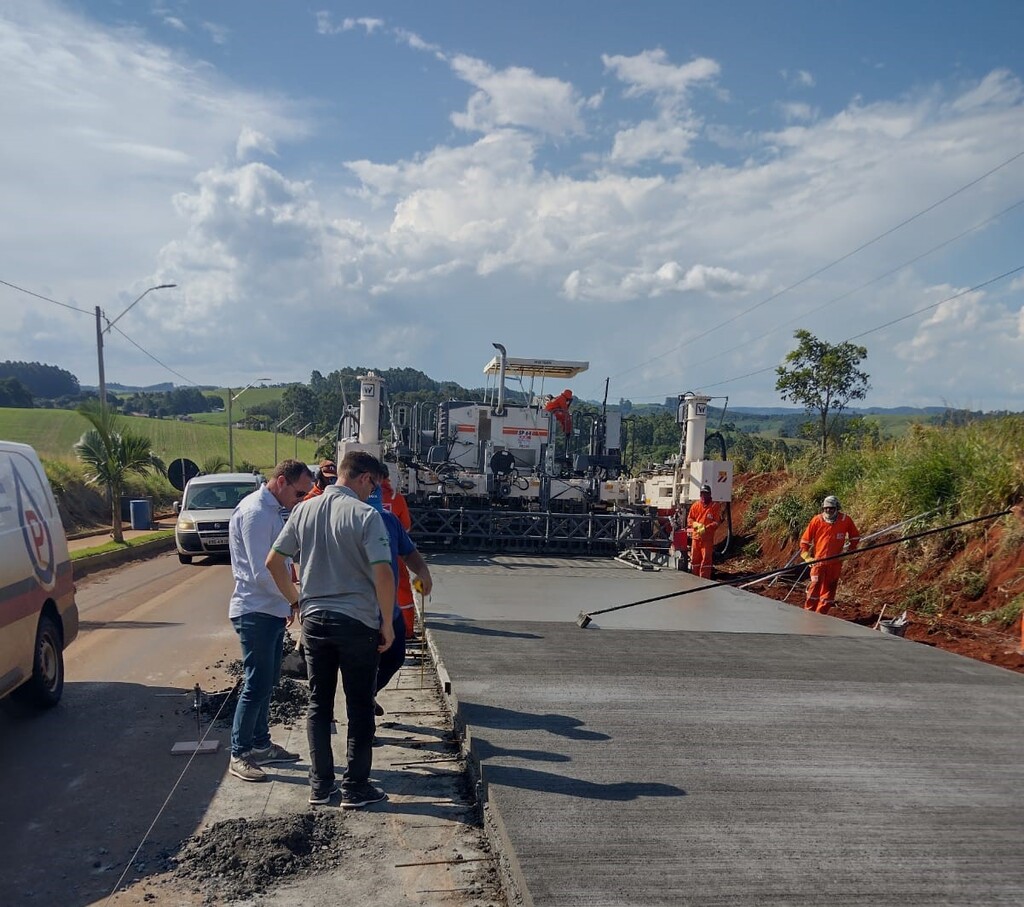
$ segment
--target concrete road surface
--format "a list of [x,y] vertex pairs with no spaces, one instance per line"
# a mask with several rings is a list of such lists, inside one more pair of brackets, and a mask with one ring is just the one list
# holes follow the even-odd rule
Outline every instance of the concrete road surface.
[[764,904],[1024,904],[1024,676],[732,589],[716,589],[601,616],[585,631],[574,624],[578,613],[693,587],[700,581],[674,572],[644,574],[608,561],[449,555],[432,561],[435,591],[427,607],[430,626],[486,787],[493,826],[514,859],[512,877],[526,903],[539,905]]

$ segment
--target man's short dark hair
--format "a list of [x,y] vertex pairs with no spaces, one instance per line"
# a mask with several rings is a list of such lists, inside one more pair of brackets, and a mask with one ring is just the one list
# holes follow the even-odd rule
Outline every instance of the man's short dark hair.
[[283,476],[289,484],[293,484],[303,477],[307,477],[312,480],[312,474],[306,464],[298,460],[289,458],[282,461],[277,465],[273,471],[271,478],[274,479]]
[[384,467],[378,459],[364,451],[351,451],[346,454],[338,465],[339,475],[349,479],[354,479],[361,475],[368,473],[375,478],[380,475]]

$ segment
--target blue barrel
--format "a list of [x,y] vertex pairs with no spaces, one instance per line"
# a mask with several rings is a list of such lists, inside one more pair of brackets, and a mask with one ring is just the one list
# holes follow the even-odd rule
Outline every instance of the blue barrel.
[[151,528],[151,509],[149,500],[142,499],[130,501],[131,527],[134,530],[147,530]]

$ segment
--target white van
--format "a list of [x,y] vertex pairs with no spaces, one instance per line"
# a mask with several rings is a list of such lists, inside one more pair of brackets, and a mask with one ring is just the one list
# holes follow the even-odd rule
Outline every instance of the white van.
[[178,514],[175,531],[176,546],[180,562],[188,565],[196,555],[228,554],[228,533],[230,520],[234,510],[242,499],[263,485],[263,476],[251,473],[215,473],[194,477],[186,484],[181,503],[175,502],[175,509]]
[[63,650],[77,637],[79,620],[67,541],[49,483],[36,453],[29,445],[0,441],[0,698],[9,694],[41,708],[55,705],[62,695],[64,680]]

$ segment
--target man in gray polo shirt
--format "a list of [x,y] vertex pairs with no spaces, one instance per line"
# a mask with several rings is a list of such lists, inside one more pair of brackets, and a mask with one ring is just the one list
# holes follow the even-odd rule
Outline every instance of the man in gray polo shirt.
[[342,808],[357,808],[386,798],[385,792],[369,783],[375,725],[374,702],[379,654],[388,649],[394,638],[391,616],[395,594],[388,535],[380,514],[365,502],[376,487],[383,464],[366,452],[349,452],[338,466],[338,481],[319,496],[295,508],[265,562],[283,595],[295,595],[285,563],[288,557],[299,561],[300,612],[311,697],[307,713],[307,735],[311,757],[309,803],[326,804],[337,789],[330,731],[339,670],[342,676],[348,722],[347,765],[341,783]]

